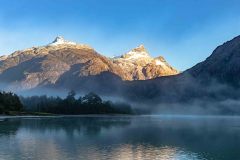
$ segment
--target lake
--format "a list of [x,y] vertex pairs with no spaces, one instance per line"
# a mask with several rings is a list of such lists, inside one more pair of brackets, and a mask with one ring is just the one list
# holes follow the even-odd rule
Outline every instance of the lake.
[[74,117],[40,117],[10,118],[0,119],[0,160],[79,160],[106,160],[104,159],[115,160],[119,159],[126,160],[152,160],[156,159],[163,160],[240,160],[240,117],[182,116],[76,116]]

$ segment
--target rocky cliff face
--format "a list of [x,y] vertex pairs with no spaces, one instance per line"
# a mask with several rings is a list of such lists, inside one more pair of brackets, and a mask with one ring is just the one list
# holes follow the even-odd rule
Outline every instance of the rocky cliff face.
[[144,47],[141,46],[118,58],[111,59],[97,53],[94,49],[89,46],[65,40],[61,37],[57,37],[53,42],[45,46],[38,47],[34,47],[21,51],[17,51],[10,55],[0,57],[0,79],[2,83],[7,84],[7,87],[14,90],[31,89],[38,87],[50,86],[72,88],[72,89],[86,87],[86,85],[95,86],[99,83],[98,88],[104,87],[101,81],[112,83],[115,79],[122,80],[142,80],[169,75],[177,74],[178,72],[166,63],[166,62],[162,57],[154,59],[150,57]]

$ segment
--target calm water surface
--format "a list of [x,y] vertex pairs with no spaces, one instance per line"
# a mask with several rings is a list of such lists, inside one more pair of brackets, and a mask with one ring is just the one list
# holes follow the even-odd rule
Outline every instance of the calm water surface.
[[117,117],[103,116],[95,117],[80,117],[22,118],[0,119],[0,160],[76,160],[80,159],[85,160],[105,159],[114,160],[118,159],[129,160],[152,160],[156,159],[165,160],[240,160],[240,117],[193,117],[189,116],[185,117],[181,116],[141,116]]

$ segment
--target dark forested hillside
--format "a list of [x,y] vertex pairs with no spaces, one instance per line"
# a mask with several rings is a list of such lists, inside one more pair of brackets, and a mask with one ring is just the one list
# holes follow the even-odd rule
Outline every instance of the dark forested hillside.
[[114,103],[110,101],[103,101],[100,96],[94,93],[90,93],[82,97],[80,97],[76,99],[75,97],[76,95],[74,91],[71,91],[66,98],[63,99],[59,97],[47,97],[46,95],[42,96],[22,97],[21,96],[21,100],[24,106],[25,111],[34,112],[43,112],[57,114],[67,114],[71,115],[84,114],[132,114],[133,112],[130,105],[123,103]]
[[6,114],[10,111],[20,111],[24,108],[23,107],[21,103],[18,96],[17,95],[10,92],[0,92],[0,114]]

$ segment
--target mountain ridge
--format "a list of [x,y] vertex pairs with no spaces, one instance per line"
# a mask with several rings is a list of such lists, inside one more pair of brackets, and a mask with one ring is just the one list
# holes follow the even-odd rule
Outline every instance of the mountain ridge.
[[140,101],[146,103],[161,103],[170,104],[184,102],[195,102],[193,101],[209,102],[209,104],[216,101],[219,102],[227,100],[238,100],[240,92],[240,75],[239,77],[240,69],[240,35],[231,40],[224,43],[216,48],[209,57],[205,60],[201,62],[181,73],[173,76],[165,77],[160,77],[144,81],[132,82],[128,83],[125,87],[126,99],[134,101]]
[[[105,72],[109,72],[113,76],[117,76],[124,81],[141,80],[149,79],[157,77],[178,74],[178,71],[168,65],[164,59],[157,59],[151,58],[144,47],[142,46],[136,48],[127,53],[134,52],[131,56],[146,54],[142,57],[136,57],[132,60],[125,59],[122,61],[118,58],[109,58],[102,55],[97,52],[91,47],[84,44],[80,44],[66,40],[62,37],[58,35],[53,42],[44,46],[28,48],[28,49],[17,51],[0,59],[0,80],[9,84],[9,88],[14,89],[18,88],[19,90],[24,89],[32,89],[41,86],[45,86],[57,84],[69,83],[67,86],[71,88],[76,88],[71,84],[73,80],[75,81],[81,81],[82,77],[94,76],[99,75]],[[69,76],[66,78],[66,72]],[[160,60],[160,63],[155,63]],[[65,76],[65,80],[64,78],[60,76]],[[70,76],[72,79],[68,80]],[[125,66],[127,66],[127,70]]]

